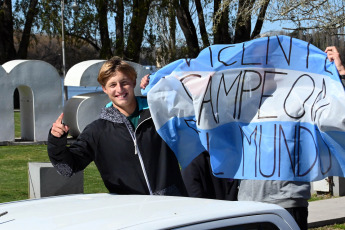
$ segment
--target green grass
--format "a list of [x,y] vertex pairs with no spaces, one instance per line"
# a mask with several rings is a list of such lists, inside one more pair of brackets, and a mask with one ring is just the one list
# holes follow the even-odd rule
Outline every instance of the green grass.
[[21,124],[20,117],[20,113],[19,111],[15,111],[14,113],[15,129],[15,136],[16,138],[20,138],[21,136],[21,131],[20,122]]
[[307,201],[311,202],[321,200],[333,198],[335,198],[335,196],[333,196],[329,193],[325,193],[323,194],[312,194],[311,198]]
[[[11,201],[27,199],[29,198],[28,189],[28,162],[50,162],[48,157],[46,145],[17,145],[15,146],[0,146],[0,203]],[[108,192],[104,185],[99,173],[93,161],[84,171],[84,193],[97,193]],[[15,138],[21,138],[20,119],[20,111],[14,111],[15,131]]]
[[330,230],[345,229],[345,224],[335,224],[333,225],[329,225],[321,227],[315,228],[310,228],[310,230]]
[[[48,157],[46,145],[16,145],[14,146],[0,146],[0,203],[19,200],[28,199],[29,195],[28,188],[28,162],[50,162]],[[84,171],[84,193],[97,193],[108,192],[104,185],[99,173],[93,161]],[[15,138],[21,138],[20,121],[20,112],[16,111],[14,114],[15,126]]]
[[[0,146],[0,195],[0,203],[4,202],[27,199],[29,198],[28,189],[28,162],[50,162],[47,154],[46,145],[33,145],[29,146],[25,145],[26,146]],[[84,171],[84,193],[95,193],[108,192],[103,183],[99,173],[94,163],[91,163]]]

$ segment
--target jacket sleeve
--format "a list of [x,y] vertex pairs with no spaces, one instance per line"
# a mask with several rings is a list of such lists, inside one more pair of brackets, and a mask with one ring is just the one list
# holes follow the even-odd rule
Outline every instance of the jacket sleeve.
[[60,174],[69,177],[73,175],[73,174],[86,168],[87,165],[93,160],[94,152],[94,145],[95,147],[94,139],[92,133],[92,129],[89,124],[85,129],[80,135],[75,142],[68,147],[67,144],[67,133],[59,138],[52,135],[49,130],[47,148],[49,157],[51,162]]

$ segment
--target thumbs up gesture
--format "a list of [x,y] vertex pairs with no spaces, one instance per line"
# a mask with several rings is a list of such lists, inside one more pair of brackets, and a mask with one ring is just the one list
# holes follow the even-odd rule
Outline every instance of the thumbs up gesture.
[[52,135],[59,138],[60,137],[65,133],[67,133],[69,129],[70,128],[66,125],[62,123],[63,118],[64,114],[62,112],[61,114],[55,122],[52,127],[51,132]]

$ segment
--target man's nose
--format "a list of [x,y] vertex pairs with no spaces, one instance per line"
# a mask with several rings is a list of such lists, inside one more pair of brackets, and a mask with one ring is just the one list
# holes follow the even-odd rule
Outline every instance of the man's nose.
[[116,89],[116,90],[120,92],[124,89],[123,88],[122,84],[117,84]]

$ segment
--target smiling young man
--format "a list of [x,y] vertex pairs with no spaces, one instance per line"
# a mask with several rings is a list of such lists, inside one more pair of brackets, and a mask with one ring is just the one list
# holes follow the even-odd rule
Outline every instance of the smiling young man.
[[125,194],[149,194],[186,196],[186,192],[177,160],[173,152],[161,138],[156,131],[148,108],[146,98],[134,96],[134,90],[137,75],[133,67],[118,57],[114,57],[102,65],[97,79],[103,90],[108,96],[111,101],[102,111],[99,119],[88,125],[73,144],[67,148],[67,139],[68,127],[62,123],[63,115],[62,113],[50,129],[48,140],[48,154],[52,163],[59,173],[66,176],[71,176],[76,172],[85,169],[90,162],[94,161],[100,173],[104,183],[110,193]]

